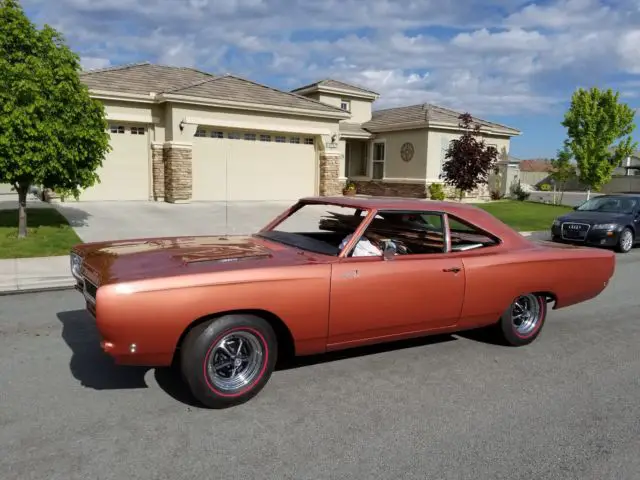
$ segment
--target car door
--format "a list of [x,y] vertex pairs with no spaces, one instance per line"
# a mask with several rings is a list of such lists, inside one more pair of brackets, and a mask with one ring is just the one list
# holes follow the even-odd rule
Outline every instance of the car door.
[[465,275],[463,261],[450,253],[433,253],[413,255],[398,255],[386,260],[383,256],[369,257],[346,257],[333,264],[331,278],[329,329],[328,334],[328,348],[361,343],[374,339],[399,337],[413,333],[450,327],[458,323],[464,298],[465,286]]

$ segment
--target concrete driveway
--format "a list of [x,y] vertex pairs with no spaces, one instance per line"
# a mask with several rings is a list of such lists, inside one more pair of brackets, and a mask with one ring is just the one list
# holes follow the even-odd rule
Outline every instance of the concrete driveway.
[[58,203],[54,206],[67,218],[82,240],[86,242],[157,236],[227,234],[244,234],[254,232],[261,228],[295,202],[229,202],[227,206],[222,202],[195,202],[187,204],[171,204],[163,202],[135,202],[92,202]]

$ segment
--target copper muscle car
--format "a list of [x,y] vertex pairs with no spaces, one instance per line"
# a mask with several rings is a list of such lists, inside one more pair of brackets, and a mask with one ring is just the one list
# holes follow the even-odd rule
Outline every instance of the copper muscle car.
[[615,256],[612,251],[529,240],[480,208],[459,203],[390,198],[314,197],[302,199],[253,235],[152,238],[80,244],[71,251],[71,269],[101,336],[101,348],[121,365],[178,366],[189,389],[202,404],[216,409],[244,403],[261,391],[269,379],[278,358],[284,355],[305,356],[370,344],[485,327],[495,332],[507,346],[529,345],[541,332],[550,303],[555,310],[594,298],[605,289],[615,270]]

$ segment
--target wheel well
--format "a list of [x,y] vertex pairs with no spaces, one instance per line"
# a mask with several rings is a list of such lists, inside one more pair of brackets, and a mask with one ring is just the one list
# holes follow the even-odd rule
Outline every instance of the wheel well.
[[541,291],[537,292],[532,292],[533,294],[538,295],[544,297],[547,303],[549,303],[553,302],[554,304],[553,308],[555,308],[555,304],[557,303],[557,297],[554,293],[546,291]]
[[192,329],[208,321],[230,314],[247,314],[257,316],[267,321],[274,330],[278,343],[278,361],[292,358],[295,354],[295,345],[293,337],[289,329],[283,321],[276,315],[266,310],[254,309],[247,309],[245,310],[233,310],[209,314],[201,317],[192,322],[182,333],[176,345],[173,357],[173,364],[179,359],[179,352],[185,338]]

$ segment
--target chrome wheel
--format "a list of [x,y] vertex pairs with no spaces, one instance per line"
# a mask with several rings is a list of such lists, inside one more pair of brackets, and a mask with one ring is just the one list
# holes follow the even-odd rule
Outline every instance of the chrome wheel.
[[513,304],[511,311],[511,319],[514,330],[520,336],[526,336],[532,333],[538,326],[542,318],[542,310],[538,298],[532,294],[520,296]]
[[207,373],[215,388],[225,392],[232,392],[251,384],[261,372],[264,360],[264,346],[260,339],[250,331],[240,330],[228,334],[218,341],[211,351],[207,364]]
[[620,244],[622,251],[628,251],[632,248],[633,242],[633,235],[631,231],[627,229],[625,229],[622,233],[620,239]]

